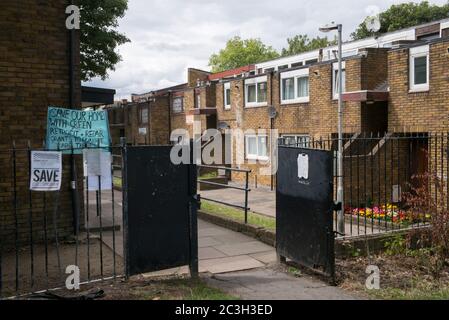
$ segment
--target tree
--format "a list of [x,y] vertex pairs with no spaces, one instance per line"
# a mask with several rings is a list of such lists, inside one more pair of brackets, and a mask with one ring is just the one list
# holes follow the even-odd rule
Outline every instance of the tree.
[[288,48],[282,48],[282,56],[286,56],[298,54],[304,52],[326,47],[328,46],[337,44],[336,38],[330,42],[326,36],[322,38],[318,37],[311,39],[306,35],[297,35],[292,38],[287,38]]
[[[449,2],[446,4],[441,6],[435,5],[431,5],[426,0],[418,4],[416,3],[404,3],[396,5],[392,5],[389,9],[379,14],[381,26],[379,33],[383,33],[390,32],[401,29],[449,17]],[[373,36],[373,33],[368,30],[365,24],[366,18],[350,36],[355,40]]]
[[209,60],[209,64],[212,68],[212,72],[220,72],[225,70],[232,69],[247,65],[261,62],[273,59],[279,57],[279,53],[270,46],[266,46],[260,39],[247,39],[243,40],[237,36],[228,41],[225,48],[220,50],[218,54],[212,54]]
[[126,36],[115,30],[118,26],[118,19],[123,17],[128,7],[128,0],[80,0],[81,27],[80,34],[81,70],[81,80],[86,81],[97,76],[106,79],[110,70],[115,70],[115,65],[123,59],[116,51],[118,46],[130,41]]

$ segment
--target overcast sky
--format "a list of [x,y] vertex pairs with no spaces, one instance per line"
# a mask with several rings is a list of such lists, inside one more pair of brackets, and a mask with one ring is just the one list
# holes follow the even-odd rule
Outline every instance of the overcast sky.
[[[129,0],[129,8],[125,17],[120,22],[119,30],[127,35],[132,41],[118,49],[124,59],[109,76],[108,80],[93,79],[88,85],[117,89],[116,99],[129,98],[131,93],[141,93],[185,82],[187,76],[186,71],[188,67],[209,70],[208,63],[209,56],[223,47],[228,39],[237,35],[243,38],[260,38],[265,44],[270,45],[279,50],[286,45],[286,39],[297,34],[307,34],[312,37],[322,34],[318,30],[319,26],[334,21],[343,24],[345,40],[349,39],[349,35],[370,11],[373,5],[383,11],[392,4],[409,1],[378,0],[215,0]],[[429,2],[441,5],[448,0],[432,0]]]

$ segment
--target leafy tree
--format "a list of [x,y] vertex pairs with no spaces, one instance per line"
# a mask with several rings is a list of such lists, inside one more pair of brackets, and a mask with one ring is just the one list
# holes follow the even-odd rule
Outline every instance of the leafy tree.
[[[449,2],[441,6],[435,5],[431,5],[427,0],[420,3],[405,3],[393,5],[385,11],[380,13],[379,15],[381,26],[379,33],[391,32],[397,30],[449,17]],[[365,24],[366,18],[351,35],[352,39],[356,40],[372,36],[372,32],[368,31]]]
[[250,64],[261,62],[279,57],[279,53],[270,46],[266,46],[260,39],[246,39],[244,40],[237,36],[228,41],[225,48],[220,50],[217,54],[212,54],[209,60],[209,64],[212,68],[212,72],[219,72],[230,69],[236,68]]
[[297,35],[292,38],[287,38],[288,48],[282,48],[282,56],[286,56],[298,54],[304,52],[326,47],[337,43],[336,39],[329,41],[327,37],[322,38],[318,37],[311,39],[306,35]]
[[123,59],[116,51],[118,46],[130,41],[127,37],[116,30],[118,26],[118,19],[123,17],[128,7],[128,0],[80,0],[81,27],[80,34],[81,68],[81,77],[83,81],[87,81],[92,78],[97,76],[103,79],[107,78],[109,70],[115,70],[115,65]]

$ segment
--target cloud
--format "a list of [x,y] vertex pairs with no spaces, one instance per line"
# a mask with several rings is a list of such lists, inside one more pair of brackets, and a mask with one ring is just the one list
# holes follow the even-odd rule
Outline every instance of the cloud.
[[[364,18],[368,7],[375,5],[383,10],[396,3],[405,1],[381,0],[342,0],[338,1],[324,0],[304,0],[300,1],[282,0],[271,1],[265,0],[189,0],[131,0],[125,18],[121,20],[119,29],[132,40],[118,49],[124,59],[109,76],[108,80],[93,79],[88,85],[117,89],[116,99],[129,98],[130,93],[141,93],[185,82],[187,75],[187,68],[191,67],[208,70],[208,59],[211,54],[223,48],[229,38],[238,35],[244,38],[255,37],[279,50],[286,45],[286,39],[297,34],[307,34],[312,37],[319,35],[324,36],[318,30],[319,26],[334,21],[342,23],[344,28],[344,38],[349,40],[349,35]],[[441,5],[447,0],[435,0],[430,2]]]

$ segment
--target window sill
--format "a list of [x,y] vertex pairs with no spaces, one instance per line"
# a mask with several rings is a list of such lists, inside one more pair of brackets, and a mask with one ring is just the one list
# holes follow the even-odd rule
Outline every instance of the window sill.
[[245,104],[245,108],[251,108],[264,107],[268,106],[268,103],[266,102],[262,103],[249,103]]
[[429,92],[429,88],[427,87],[423,88],[413,88],[409,89],[408,93],[418,93]]
[[308,98],[304,99],[300,99],[288,100],[281,100],[281,105],[285,105],[300,104],[308,104],[310,101],[310,99]]
[[253,160],[264,161],[268,161],[269,159],[269,157],[267,156],[264,157],[260,156],[248,156],[247,155],[246,160]]

